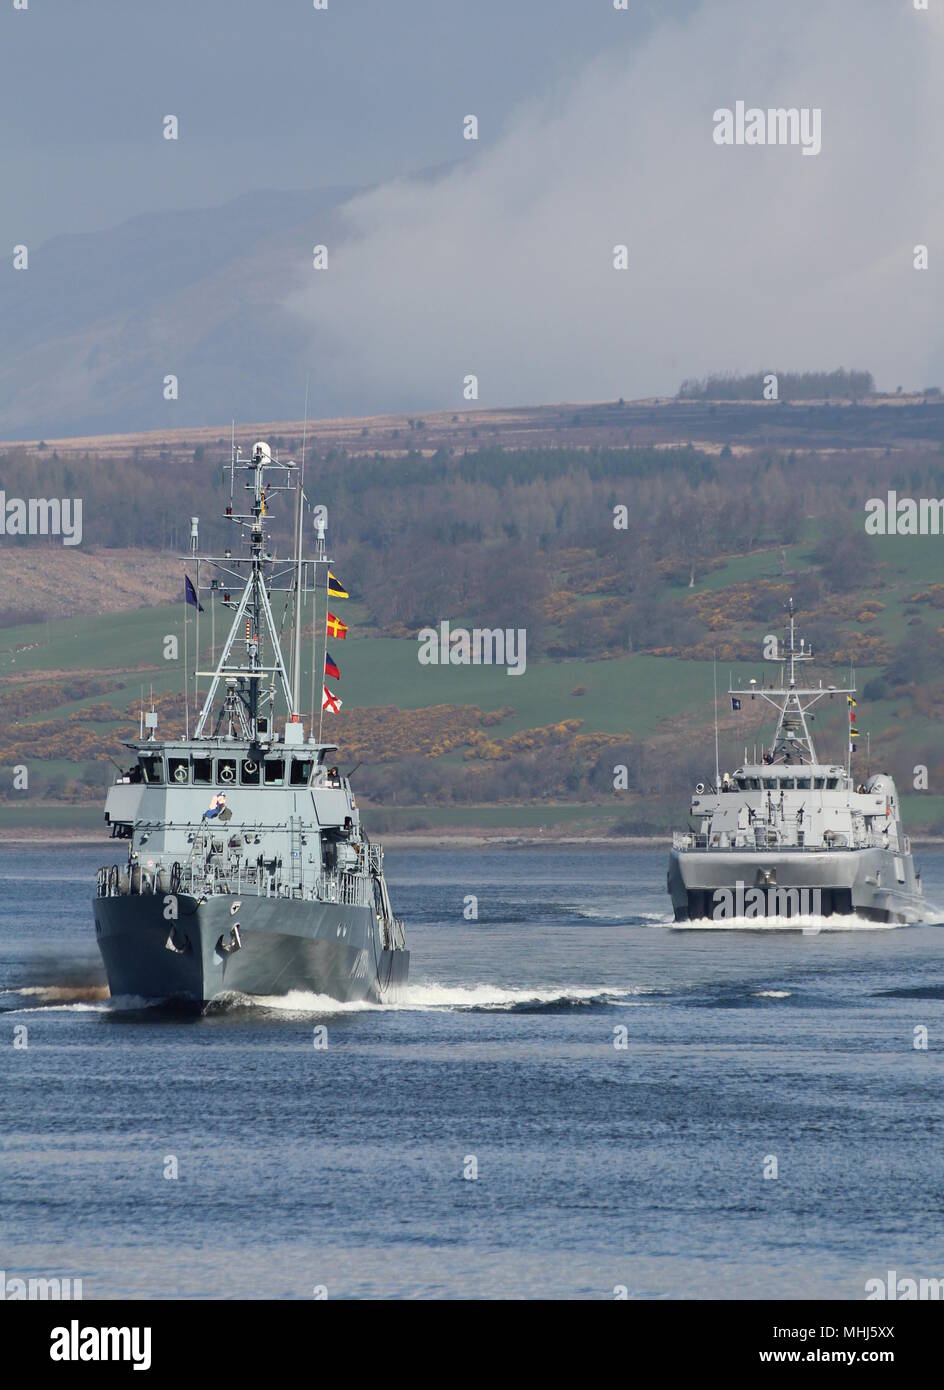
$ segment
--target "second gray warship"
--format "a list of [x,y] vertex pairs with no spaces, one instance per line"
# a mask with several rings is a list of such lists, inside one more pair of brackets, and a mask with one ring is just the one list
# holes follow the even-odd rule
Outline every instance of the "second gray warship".
[[[744,699],[763,699],[779,713],[772,743],[761,755],[724,775],[719,771],[716,737],[714,785],[698,784],[691,799],[691,813],[698,825],[674,834],[666,883],[677,921],[710,919],[717,924],[736,919],[850,915],[881,923],[914,923],[928,918],[920,878],[902,822],[899,796],[893,779],[885,773],[868,774],[858,782],[851,772],[857,738],[855,686],[800,686],[797,673],[814,655],[803,639],[797,648],[792,602],[787,637],[779,655],[768,658],[781,663],[781,683],[728,690],[736,710]],[[830,697],[844,697],[849,709],[849,733],[844,764],[824,763],[818,759],[809,727],[810,707]]]
[[[293,462],[279,464],[263,442],[245,460],[234,445],[229,471],[232,502],[236,476],[247,478],[248,508],[226,507],[226,515],[248,539],[248,555],[199,558],[196,587],[186,578],[188,603],[202,613],[201,594],[232,612],[232,623],[214,670],[194,673],[195,690],[204,676],[210,684],[192,737],[157,739],[155,714],[141,715],[141,739],[127,744],[134,760],[107,792],[104,819],[128,851],[123,861],[100,869],[94,907],[95,930],[112,995],[182,1000],[199,1006],[229,992],[261,997],[303,991],[342,1000],[393,1001],[407,981],[409,962],[402,923],[393,913],[384,876],[382,848],[367,837],[349,779],[334,766],[337,745],[315,736],[314,697],[308,733],[300,709],[301,619],[304,593],[337,592],[319,523],[316,556],[302,559],[303,481]],[[295,558],[278,563],[269,551],[267,505],[278,491],[296,494]],[[281,591],[293,608],[293,666],[286,667],[270,599]],[[320,680],[321,718],[340,703]],[[345,636],[346,626],[326,612],[325,637],[331,621],[337,636]],[[321,653],[313,620],[312,670]],[[322,670],[335,670],[324,642]],[[201,582],[202,564],[221,577]],[[196,556],[198,524],[193,518],[191,553]]]

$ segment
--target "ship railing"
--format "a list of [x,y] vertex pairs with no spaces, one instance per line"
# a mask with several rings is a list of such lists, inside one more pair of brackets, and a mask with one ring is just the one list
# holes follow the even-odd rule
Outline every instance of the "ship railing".
[[217,865],[206,866],[187,863],[181,865],[176,862],[173,866],[157,865],[149,868],[138,865],[122,865],[102,866],[98,873],[97,896],[106,897],[133,895],[162,895],[183,893],[195,897],[207,897],[218,893],[237,894],[255,891],[258,896],[278,895],[283,881],[278,876],[256,866],[246,869],[240,865],[233,871]]
[[97,893],[98,898],[120,896],[121,871],[118,865],[104,865],[98,870]]
[[302,896],[316,900],[346,906],[368,906],[372,900],[372,879],[365,873],[338,872],[321,874],[312,885],[303,886],[290,880],[290,876],[278,867],[211,864],[207,865],[191,861],[182,865],[146,867],[122,865],[103,866],[98,870],[97,897],[182,893],[198,898],[221,894],[234,895],[253,894],[266,897]]
[[827,853],[841,850],[873,848],[896,849],[891,839],[886,843],[884,838],[869,833],[856,835],[839,832],[828,832],[828,839],[811,842],[802,831],[795,835],[782,835],[772,828],[754,827],[753,832],[740,831],[735,834],[722,832],[705,833],[674,831],[672,840],[673,850],[706,850],[722,854],[730,852],[763,854],[775,850],[801,849],[806,852]]
[[319,901],[351,906],[365,906],[369,903],[370,881],[365,875],[342,872],[322,874],[316,879],[314,896]]
[[161,895],[179,891],[179,881],[170,869],[160,865],[145,867],[135,864],[129,868],[128,863],[121,865],[102,866],[98,872],[97,897],[114,897],[130,895]]
[[383,867],[383,851],[382,846],[363,842],[360,847],[359,866],[363,871],[376,877],[382,873]]
[[295,897],[347,906],[371,906],[374,899],[374,886],[382,873],[382,848],[364,845],[354,870],[326,872],[301,884],[279,863],[248,864],[238,859],[227,862],[206,861],[193,855],[182,863],[158,863],[148,867],[136,863],[100,867],[98,874],[97,896],[185,894],[199,899],[220,895],[253,894],[269,898]]

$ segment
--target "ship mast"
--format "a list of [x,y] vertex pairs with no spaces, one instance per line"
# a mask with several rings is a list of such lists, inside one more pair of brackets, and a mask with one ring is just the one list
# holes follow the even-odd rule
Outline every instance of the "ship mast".
[[[817,757],[807,720],[808,711],[825,696],[856,694],[854,683],[844,688],[799,686],[797,682],[797,667],[813,660],[813,651],[801,637],[798,648],[796,641],[794,604],[791,597],[788,607],[789,615],[788,639],[783,651],[766,659],[780,663],[782,668],[780,686],[756,689],[756,683],[747,689],[730,688],[729,695],[754,699],[757,694],[778,710],[778,723],[765,760],[769,763],[784,763],[817,764]],[[789,684],[784,686],[784,676],[789,664]],[[847,773],[850,766],[847,758]]]
[[301,645],[303,578],[302,540],[303,534],[304,485],[310,381],[310,373],[306,384],[305,411],[302,445],[301,468],[296,487],[296,531],[295,538],[296,552],[295,615],[292,671],[293,675],[293,712],[291,716],[294,723],[300,719],[301,696]]
[[[275,563],[266,549],[264,522],[271,493],[291,490],[293,483],[267,483],[266,473],[280,472],[285,479],[296,469],[294,463],[273,461],[268,444],[255,443],[250,459],[243,459],[234,441],[230,466],[230,502],[225,515],[249,534],[249,556],[235,559],[228,550],[223,558],[206,557],[220,571],[241,582],[244,578],[237,565],[249,565],[241,598],[235,605],[226,591],[222,602],[236,611],[215,671],[198,673],[212,678],[196,727],[194,738],[223,735],[256,742],[263,731],[271,732],[271,724],[260,725],[264,698],[271,710],[277,680],[281,687],[288,719],[296,721],[299,706],[291,688],[269,597],[271,589],[288,590],[293,583],[301,589],[303,564],[298,536],[296,557],[287,568],[272,574]],[[237,471],[249,476],[244,488],[252,495],[248,512],[235,513],[232,503]],[[221,683],[225,696],[211,735],[207,728]],[[239,641],[245,642],[245,659],[240,663],[234,649]],[[269,691],[263,696],[260,687],[267,680]],[[267,663],[265,652],[272,653]]]

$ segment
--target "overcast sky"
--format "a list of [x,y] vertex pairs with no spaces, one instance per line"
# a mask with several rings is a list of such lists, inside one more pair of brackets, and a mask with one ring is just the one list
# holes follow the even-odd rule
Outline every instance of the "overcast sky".
[[[912,0],[664,0],[616,12],[611,0],[336,0],[321,14],[306,0],[31,0],[25,14],[5,2],[0,21],[0,108],[3,112],[2,225],[7,244],[111,226],[142,211],[205,207],[257,189],[378,184],[348,207],[328,272],[310,272],[277,308],[310,335],[309,362],[328,399],[353,412],[462,406],[462,381],[475,373],[483,406],[673,393],[682,378],[717,370],[864,367],[886,388],[944,385],[941,267],[944,263],[944,0],[916,12]],[[741,101],[761,107],[816,107],[822,114],[822,149],[809,158],[796,147],[721,147],[713,141],[713,112]],[[459,161],[433,183],[402,182],[398,175]],[[171,112],[181,121],[178,142],[162,139],[161,119]],[[477,115],[480,140],[462,140],[462,118]],[[628,271],[613,270],[613,247],[629,247]],[[929,270],[913,268],[913,247],[928,244]]]
[[[3,120],[0,216],[4,241],[38,242],[60,232],[97,230],[144,211],[208,206],[257,189],[366,183],[466,155],[460,120],[470,110],[482,119],[481,149],[494,144],[515,106],[554,88],[609,45],[629,46],[649,27],[651,15],[685,14],[695,0],[632,0],[630,13],[614,14],[610,0],[329,0],[327,12],[316,12],[308,0],[29,0],[28,12],[13,12],[11,0],[0,3],[0,108]],[[169,112],[181,120],[177,145],[162,140],[161,120]]]
[[[363,381],[365,402],[381,392],[388,407],[421,383],[431,402],[456,401],[465,375],[478,375],[480,403],[607,399],[674,392],[682,378],[717,370],[867,368],[882,388],[944,386],[944,179],[944,3],[928,14],[889,0],[710,0],[678,21],[665,20],[633,42],[614,42],[600,55],[574,63],[570,80],[511,114],[498,140],[431,187],[383,186],[349,206],[350,241],[328,274],[316,275],[297,301],[298,312],[347,349],[335,353],[327,378]],[[821,114],[821,149],[807,156],[798,145],[722,146],[714,142],[714,111],[740,101],[750,106],[814,108]],[[628,246],[628,271],[613,270],[612,247]],[[914,247],[929,247],[929,270],[914,269]],[[609,13],[611,32],[626,17]]]

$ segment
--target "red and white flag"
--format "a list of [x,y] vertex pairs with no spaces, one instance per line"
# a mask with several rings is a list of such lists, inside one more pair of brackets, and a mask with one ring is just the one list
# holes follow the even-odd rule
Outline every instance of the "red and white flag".
[[340,709],[342,705],[342,701],[340,697],[330,692],[327,686],[323,686],[323,696],[322,709],[337,713]]

